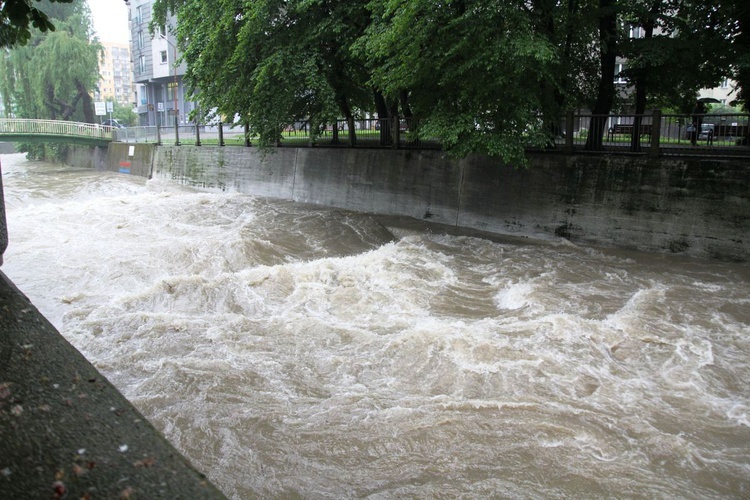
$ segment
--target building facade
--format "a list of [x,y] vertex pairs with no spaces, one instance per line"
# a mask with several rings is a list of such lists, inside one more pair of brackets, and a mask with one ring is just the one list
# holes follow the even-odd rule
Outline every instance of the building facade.
[[101,42],[105,50],[103,59],[100,63],[100,81],[94,97],[96,101],[113,100],[123,106],[132,106],[134,102],[132,69],[130,51],[128,44],[108,42]]
[[724,78],[718,87],[707,89],[702,89],[699,93],[700,98],[717,100],[720,104],[730,106],[733,101],[737,98],[736,86],[736,82],[728,78]]
[[185,63],[175,66],[175,61],[180,57],[173,31],[176,21],[175,17],[170,19],[167,26],[162,26],[152,35],[149,30],[154,0],[127,0],[131,38],[131,50],[135,88],[135,104],[141,126],[173,126],[177,115],[177,122],[181,125],[189,123],[189,114],[194,108],[196,104],[187,100],[183,79],[186,68]]

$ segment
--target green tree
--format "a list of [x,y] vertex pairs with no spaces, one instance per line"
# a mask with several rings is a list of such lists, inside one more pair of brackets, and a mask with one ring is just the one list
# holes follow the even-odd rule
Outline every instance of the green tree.
[[85,2],[74,4],[42,4],[41,8],[49,8],[50,16],[59,29],[47,34],[35,32],[27,44],[2,53],[3,60],[0,66],[0,88],[7,113],[26,118],[45,118],[94,122],[93,105],[91,94],[99,79],[98,64],[103,49],[99,43],[91,40],[92,32],[89,8]]
[[[54,23],[57,28],[54,32],[32,31],[25,44],[0,52],[0,88],[6,115],[25,118],[68,120],[94,122],[94,113],[91,95],[99,79],[98,64],[103,49],[96,40],[92,41],[93,33],[88,5],[84,2],[73,3],[42,1],[39,6],[49,21]],[[67,146],[58,144],[33,144],[21,144],[21,150],[27,152],[30,158],[42,158],[59,159],[64,156]]]
[[544,145],[547,136],[537,129],[542,102],[537,91],[543,83],[555,78],[553,67],[558,58],[558,50],[549,40],[535,32],[524,1],[497,2],[490,0],[473,0],[446,2],[426,0],[371,2],[375,19],[364,42],[364,52],[370,54],[372,81],[389,102],[402,102],[407,97],[410,111],[421,119],[418,134],[439,138],[444,148],[459,156],[474,153],[496,155],[515,163],[524,163],[524,147],[529,141]]
[[744,107],[745,111],[750,111],[750,3],[745,0],[726,0],[725,7],[729,14],[730,18],[734,20],[733,26],[736,28],[731,39],[731,76],[737,83],[738,91],[734,104]]
[[599,0],[598,8],[594,10],[598,23],[598,36],[596,40],[596,44],[599,61],[599,71],[598,86],[594,103],[587,136],[586,148],[592,150],[601,150],[603,133],[606,125],[606,117],[612,109],[616,95],[614,81],[617,53],[618,29],[618,9],[617,0]]
[[178,19],[176,34],[184,60],[190,61],[185,77],[202,109],[226,118],[237,115],[259,135],[261,145],[273,144],[281,140],[282,129],[300,119],[309,119],[316,124],[329,123],[340,115],[350,120],[350,134],[354,132],[353,120],[358,109],[371,107],[363,64],[355,60],[348,48],[370,19],[363,1],[301,0],[294,1],[266,0],[248,2],[225,0],[209,5],[197,0],[157,1],[154,11],[153,26],[164,24],[169,13],[176,12]]
[[128,126],[135,126],[138,122],[138,114],[133,110],[132,106],[125,106],[111,98],[108,98],[107,101],[111,101],[113,104],[112,118],[116,120],[123,125]]
[[594,99],[599,72],[597,53],[592,42],[597,37],[598,19],[592,12],[597,12],[597,0],[532,0],[528,5],[533,28],[538,35],[548,40],[556,48],[557,56],[550,64],[551,78],[540,82],[541,113],[545,122],[545,129],[550,132],[550,146],[554,145],[552,141],[560,132],[561,118],[568,109],[583,107],[590,108]]
[[699,89],[717,85],[730,71],[732,60],[731,44],[735,29],[728,9],[722,7],[722,0],[683,0],[679,2],[659,0],[631,0],[622,15],[627,26],[642,27],[644,37],[628,38],[625,32],[620,52],[628,60],[628,69],[622,74],[635,89],[635,113],[643,113],[648,105],[663,107],[674,107],[688,113],[694,106]]
[[[741,83],[740,98],[748,99],[743,90],[750,85],[750,17],[746,0],[328,0],[218,0],[209,4],[198,0],[156,0],[154,24],[163,24],[169,12],[177,14],[177,38],[188,67],[186,79],[205,113],[238,118],[260,136],[261,146],[280,141],[283,127],[306,118],[318,126],[344,116],[349,122],[350,143],[355,143],[353,119],[362,113],[376,111],[380,118],[419,117],[409,121],[410,133],[418,137],[438,137],[443,147],[458,156],[474,153],[497,155],[510,162],[523,163],[526,144],[553,145],[552,136],[559,133],[559,119],[565,109],[587,106],[595,116],[589,126],[587,148],[600,149],[607,117],[619,99],[614,82],[616,57],[627,57],[629,68],[625,75],[635,89],[635,108],[640,114],[650,105],[675,105],[695,98],[695,91],[731,73]],[[647,36],[632,41],[624,28],[630,25],[642,27]],[[384,128],[382,140],[390,140]]]

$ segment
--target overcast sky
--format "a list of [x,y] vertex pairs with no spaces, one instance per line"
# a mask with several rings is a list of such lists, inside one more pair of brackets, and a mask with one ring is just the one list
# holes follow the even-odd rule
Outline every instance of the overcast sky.
[[101,41],[128,43],[129,38],[128,27],[128,10],[124,0],[88,0],[94,23],[94,28]]

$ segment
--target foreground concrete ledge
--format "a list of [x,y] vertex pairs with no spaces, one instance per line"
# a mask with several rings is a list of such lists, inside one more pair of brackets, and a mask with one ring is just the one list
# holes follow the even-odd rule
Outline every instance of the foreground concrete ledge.
[[213,499],[225,497],[175,449],[165,439],[40,313],[4,274],[0,271],[0,493],[3,498],[154,498]]

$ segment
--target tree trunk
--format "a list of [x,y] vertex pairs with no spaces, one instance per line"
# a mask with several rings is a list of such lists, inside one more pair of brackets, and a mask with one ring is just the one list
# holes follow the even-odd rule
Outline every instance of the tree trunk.
[[[541,111],[542,127],[547,137],[545,147],[551,149],[555,147],[555,139],[560,133],[560,121],[565,98],[560,90],[566,83],[560,79],[559,85],[549,80],[542,80],[540,84]],[[545,39],[554,40],[557,27],[555,21],[555,11],[558,7],[556,0],[533,0],[533,7],[534,13],[538,19],[537,29]],[[560,61],[566,61],[571,46],[567,43]],[[572,10],[572,2],[568,1],[568,9]],[[569,32],[566,42],[571,40]],[[564,72],[560,71],[561,78]]]
[[617,16],[614,8],[615,0],[600,0],[599,34],[600,52],[599,56],[601,72],[596,101],[592,112],[586,146],[586,150],[602,150],[602,138],[606,123],[614,101],[615,93],[614,77],[616,58]]
[[55,120],[57,119],[58,108],[55,105],[55,101],[54,90],[53,86],[48,84],[45,90],[46,97],[45,102],[45,106],[49,109],[51,114],[50,119]]
[[[635,114],[631,139],[631,151],[636,152],[641,152],[641,125],[647,102],[647,87],[648,83],[647,76],[653,68],[640,68],[635,84]],[[653,36],[655,21],[655,17],[658,12],[659,2],[655,2],[650,8],[648,17],[643,21],[644,35],[644,39],[648,42]],[[652,124],[652,132],[654,127],[659,126],[659,124]]]
[[78,94],[81,99],[82,110],[84,115],[84,119],[86,123],[95,123],[95,118],[93,101],[88,91],[82,83],[76,78],[75,84],[79,94]]
[[376,110],[378,117],[379,132],[381,146],[385,146],[391,144],[390,123],[390,118],[388,106],[384,97],[380,91],[373,91]]

